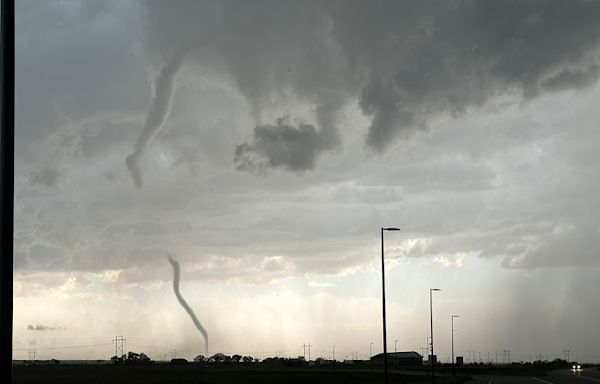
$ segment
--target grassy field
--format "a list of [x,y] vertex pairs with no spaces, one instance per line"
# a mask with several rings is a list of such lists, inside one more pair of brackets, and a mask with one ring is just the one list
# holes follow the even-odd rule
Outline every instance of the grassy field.
[[[265,384],[276,383],[307,384],[333,383],[356,384],[383,383],[383,376],[382,372],[344,369],[329,370],[308,368],[267,369],[254,368],[250,369],[231,369],[209,368],[191,364],[180,366],[173,366],[166,364],[156,364],[147,366],[119,366],[103,365],[99,366],[83,365],[29,366],[14,367],[14,384],[25,384],[84,383],[89,384],[102,383],[117,384],[121,383],[134,384],[142,383],[159,384],[201,384],[232,383]],[[414,384],[425,384],[429,379],[425,376],[418,376],[395,374],[390,374],[390,383]],[[452,378],[446,378],[436,379],[436,384],[460,384],[467,379],[462,377]]]

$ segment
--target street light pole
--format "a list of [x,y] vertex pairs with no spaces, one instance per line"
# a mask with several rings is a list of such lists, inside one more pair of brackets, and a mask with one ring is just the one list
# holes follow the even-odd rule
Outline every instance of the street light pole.
[[394,351],[396,354],[397,350],[397,344],[398,340],[395,340],[394,343]]
[[454,347],[454,329],[453,324],[454,318],[457,318],[461,316],[455,315],[451,315],[451,344],[452,364],[452,373],[454,377],[455,375],[455,366]]
[[371,342],[369,348],[369,358],[371,362],[371,365],[373,361],[372,360],[372,348],[373,342]]
[[430,296],[430,327],[431,349],[431,354],[429,358],[430,359],[431,369],[431,380],[432,384],[433,384],[434,380],[434,350],[433,329],[433,324],[432,303],[432,292],[435,291],[441,291],[441,289],[434,288],[429,290]]
[[381,250],[382,272],[382,297],[383,331],[383,341],[384,363],[384,383],[387,384],[388,382],[388,375],[387,352],[387,345],[386,322],[386,317],[385,294],[385,276],[384,253],[384,231],[398,231],[401,229],[390,227],[386,228],[382,227],[381,230]]

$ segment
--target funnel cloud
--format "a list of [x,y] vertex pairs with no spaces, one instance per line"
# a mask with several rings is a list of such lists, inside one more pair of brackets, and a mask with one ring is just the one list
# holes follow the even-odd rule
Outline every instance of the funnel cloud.
[[132,176],[136,188],[140,189],[143,185],[143,174],[141,165],[141,161],[144,153],[147,147],[152,141],[158,132],[162,129],[170,111],[174,91],[173,90],[174,81],[177,73],[181,66],[183,55],[180,53],[175,53],[167,63],[162,68],[155,84],[155,94],[150,106],[149,112],[143,129],[134,146],[131,154],[126,159],[127,166]]
[[193,322],[195,326],[202,335],[204,339],[205,343],[205,353],[208,357],[208,335],[207,331],[200,322],[191,308],[182,296],[179,289],[180,273],[179,263],[168,254],[168,259],[170,263],[173,268],[173,286],[174,292],[179,302],[184,309],[188,314]]

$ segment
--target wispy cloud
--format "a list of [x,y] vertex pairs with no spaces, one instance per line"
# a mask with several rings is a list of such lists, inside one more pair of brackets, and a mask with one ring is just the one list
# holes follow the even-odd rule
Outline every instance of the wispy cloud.
[[34,331],[62,331],[66,329],[67,328],[63,327],[57,326],[59,327],[48,326],[43,324],[39,324],[33,325],[34,324],[30,324],[28,325],[27,326],[27,330]]

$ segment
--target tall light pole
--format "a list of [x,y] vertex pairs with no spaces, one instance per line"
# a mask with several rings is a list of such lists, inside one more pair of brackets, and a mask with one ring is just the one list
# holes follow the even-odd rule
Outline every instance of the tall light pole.
[[396,354],[397,350],[397,344],[398,340],[395,340],[394,343],[394,351]]
[[451,315],[451,344],[452,364],[452,372],[454,377],[455,375],[455,366],[454,347],[454,329],[453,324],[454,318],[457,318],[461,316],[457,315]]
[[387,345],[386,322],[386,318],[385,295],[385,278],[384,255],[384,231],[399,231],[399,228],[389,227],[381,227],[381,250],[382,272],[382,297],[383,331],[383,341],[384,363],[384,383],[387,384],[388,382],[388,375],[387,352]]
[[332,352],[332,359],[335,364],[335,347],[337,346],[333,345]]
[[371,342],[369,348],[369,357],[371,361],[372,364],[372,350],[373,342]]
[[432,384],[433,384],[434,378],[434,350],[433,329],[433,324],[432,303],[432,292],[435,291],[441,291],[441,289],[434,288],[429,290],[430,296],[430,327],[431,349],[430,361],[431,367],[431,378]]

